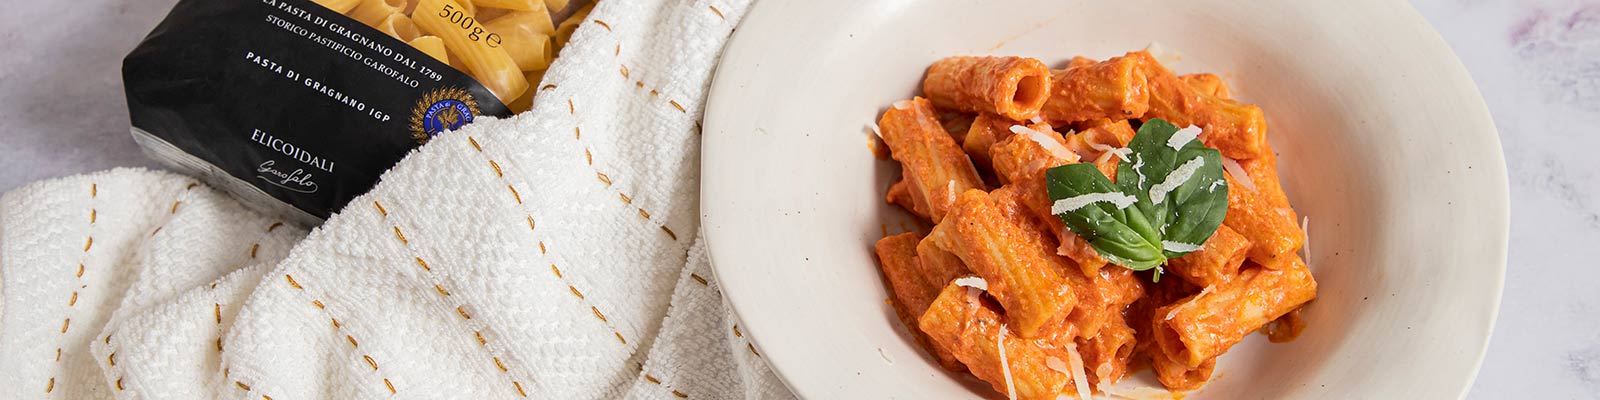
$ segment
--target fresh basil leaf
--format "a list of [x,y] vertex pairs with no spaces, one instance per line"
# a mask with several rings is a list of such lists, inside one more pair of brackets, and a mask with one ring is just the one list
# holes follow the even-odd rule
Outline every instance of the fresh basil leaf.
[[1223,176],[1220,152],[1206,147],[1196,138],[1177,138],[1178,143],[1169,143],[1180,130],[1165,120],[1153,119],[1144,123],[1129,144],[1131,162],[1119,163],[1116,184],[1087,162],[1053,168],[1046,173],[1051,200],[1059,201],[1096,193],[1115,193],[1123,199],[1133,199],[1132,204],[1122,208],[1110,201],[1097,202],[1057,214],[1073,232],[1084,238],[1107,260],[1135,270],[1150,269],[1195,250],[1213,235],[1226,215],[1228,186]]

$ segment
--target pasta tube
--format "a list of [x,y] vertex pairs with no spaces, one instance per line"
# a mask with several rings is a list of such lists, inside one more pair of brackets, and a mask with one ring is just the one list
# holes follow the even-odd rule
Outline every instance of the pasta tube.
[[1063,124],[1100,118],[1117,119],[1139,118],[1150,109],[1150,94],[1147,90],[1145,74],[1139,67],[1138,59],[1124,56],[1085,66],[1053,71],[1049,96],[1041,110],[1041,117],[1053,124]]
[[970,190],[961,194],[956,205],[944,221],[936,225],[929,237],[940,247],[958,256],[968,268],[987,281],[988,291],[1004,308],[1018,335],[1029,338],[1037,336],[1043,328],[1060,323],[1072,309],[1075,298],[1058,272],[1063,266],[1049,254],[1041,236],[1029,233],[1024,226],[1002,214],[1001,205],[980,190]]
[[569,0],[543,0],[544,4],[548,10],[564,10],[567,6],[569,4]]
[[[1030,129],[1039,134],[1042,139],[1030,133],[1012,135],[991,147],[991,157],[996,174],[1009,186],[1014,186],[1024,205],[1043,223],[1044,229],[1059,239],[1056,254],[1066,256],[1074,261],[1085,272],[1099,269],[1107,263],[1088,242],[1070,231],[1060,219],[1051,214],[1052,201],[1045,186],[1045,170],[1052,167],[1078,162],[1077,155],[1064,147],[1065,141],[1047,129],[1048,125],[1039,124]],[[1044,144],[1049,142],[1064,146],[1053,151]]]
[[511,102],[530,88],[526,77],[503,47],[503,40],[496,34],[483,28],[460,4],[452,0],[420,0],[417,10],[413,15],[414,21],[423,31],[441,38],[452,56],[458,57],[472,75],[503,102]]
[[321,6],[337,13],[343,14],[348,12],[361,2],[361,0],[312,0],[317,4]]
[[1224,284],[1234,279],[1245,260],[1252,243],[1242,235],[1223,224],[1203,245],[1201,249],[1178,258],[1170,259],[1166,271],[1176,275],[1187,282],[1200,287]]
[[1148,351],[1151,357],[1151,366],[1162,385],[1170,390],[1179,391],[1186,391],[1198,389],[1208,381],[1213,373],[1215,366],[1215,359],[1206,359],[1199,366],[1191,367],[1175,361],[1161,350],[1153,348]]
[[471,0],[475,6],[482,7],[495,8],[522,11],[530,11],[536,8],[543,9],[546,5],[540,0]]
[[1251,333],[1273,320],[1297,308],[1316,297],[1317,285],[1303,261],[1296,257],[1283,269],[1251,268],[1241,274],[1239,278],[1228,284],[1210,287],[1198,294],[1157,309],[1153,316],[1157,319],[1154,338],[1161,351],[1174,361],[1188,368],[1201,367],[1202,363],[1219,355]]
[[1275,166],[1276,157],[1268,145],[1260,158],[1236,161],[1251,181],[1253,188],[1242,185],[1232,173],[1224,174],[1229,184],[1227,213],[1222,224],[1235,230],[1251,242],[1248,259],[1268,268],[1277,269],[1282,267],[1286,259],[1303,246],[1306,234],[1297,223],[1298,219],[1282,189]]
[[442,40],[435,36],[421,36],[409,41],[408,44],[415,48],[444,63],[449,63],[448,53]]
[[1235,159],[1247,159],[1263,156],[1267,145],[1266,137],[1267,127],[1263,111],[1257,106],[1246,104],[1200,92],[1170,72],[1146,52],[1131,52],[1126,57],[1140,60],[1149,85],[1149,111],[1145,118],[1162,118],[1178,126],[1196,125],[1202,128],[1201,140],[1208,146],[1218,149],[1224,156]]
[[378,26],[388,17],[395,14],[403,14],[408,6],[408,0],[361,0],[347,15],[351,18],[369,26]]
[[954,370],[961,370],[961,364],[948,352],[929,345],[928,337],[919,329],[918,320],[949,281],[941,281],[925,272],[919,262],[918,250],[921,239],[916,233],[905,233],[884,238],[876,243],[875,248],[885,280],[892,293],[892,303],[897,315],[924,349],[930,349],[945,367]]
[[898,102],[884,113],[878,124],[882,137],[891,150],[891,156],[902,164],[912,197],[918,208],[926,209],[931,220],[937,224],[951,208],[958,194],[967,190],[985,188],[972,164],[950,136],[943,130],[931,105],[926,99],[918,97],[912,100]]
[[548,68],[554,58],[552,41],[548,35],[536,33],[521,26],[509,26],[502,29],[497,29],[491,26],[490,31],[500,33],[504,38],[503,47],[520,69],[524,71],[541,70]]
[[1050,84],[1049,70],[1045,64],[1037,59],[1020,57],[982,57],[959,56],[946,58],[934,63],[928,69],[922,87],[924,94],[939,108],[969,112],[993,113],[1015,120],[1026,120],[1036,115],[1048,95]]
[[379,24],[373,27],[390,36],[403,41],[409,41],[421,36],[420,32],[417,27],[411,19],[405,15],[396,13],[397,14],[391,14],[382,20]]
[[1103,387],[1120,381],[1127,375],[1136,344],[1134,331],[1120,313],[1107,320],[1104,328],[1100,330],[1098,335],[1085,339],[1078,340],[1077,347],[1084,361],[1086,371],[1096,386]]
[[988,170],[992,167],[990,155],[990,147],[1000,140],[1012,135],[1008,128],[1016,123],[1008,119],[992,114],[984,113],[978,115],[971,123],[963,138],[961,145],[975,166],[981,170]]
[[999,314],[995,308],[978,296],[970,295],[966,287],[950,284],[943,289],[919,321],[920,328],[937,346],[947,349],[977,377],[988,383],[998,392],[1005,393],[1014,389],[1018,399],[1038,399],[1053,400],[1068,387],[1071,379],[1068,374],[1049,368],[1050,355],[1033,340],[1025,339],[1003,325]]
[[928,211],[926,207],[926,203],[918,203],[913,197],[911,189],[911,181],[903,179],[891,185],[886,194],[886,202],[897,205],[901,207],[912,214],[924,219],[930,219]]
[[1223,99],[1230,99],[1230,90],[1219,76],[1211,73],[1198,73],[1179,76],[1179,79],[1184,83],[1198,92],[1201,93]]
[[538,34],[555,35],[555,28],[552,22],[550,14],[542,6],[532,11],[521,11],[511,12],[488,21],[486,24],[491,31],[505,31],[512,27],[519,27]]

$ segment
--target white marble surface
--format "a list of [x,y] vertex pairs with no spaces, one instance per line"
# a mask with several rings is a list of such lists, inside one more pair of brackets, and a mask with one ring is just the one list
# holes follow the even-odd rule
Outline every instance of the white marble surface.
[[[1512,212],[1510,258],[1500,317],[1483,368],[1469,397],[1476,399],[1528,398],[1573,399],[1600,397],[1600,264],[1600,132],[1600,25],[1600,1],[1414,0],[1413,4],[1428,18],[1472,73],[1498,124],[1509,168]],[[120,60],[166,12],[174,0],[86,0],[68,12],[50,2],[23,3],[0,14],[0,99],[0,192],[35,180],[121,166],[152,166],[130,140],[120,75]],[[1417,360],[1417,368],[1426,368],[1426,360]]]

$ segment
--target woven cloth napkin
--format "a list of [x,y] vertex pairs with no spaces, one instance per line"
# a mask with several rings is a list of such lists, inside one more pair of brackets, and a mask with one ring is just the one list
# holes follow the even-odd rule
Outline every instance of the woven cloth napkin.
[[115,170],[36,183],[0,197],[0,398],[37,398],[466,399],[517,398],[792,398],[761,360],[759,348],[728,313],[698,237],[699,116],[716,60],[749,1],[610,0],[599,3],[543,80],[534,110],[505,120],[485,120],[437,137],[384,174],[380,184],[310,232],[256,213],[188,177],[144,170]]

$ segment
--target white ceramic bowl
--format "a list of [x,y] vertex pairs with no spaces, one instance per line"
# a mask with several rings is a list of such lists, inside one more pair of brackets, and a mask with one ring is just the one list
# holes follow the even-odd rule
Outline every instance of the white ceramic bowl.
[[964,53],[1036,56],[1053,65],[1079,54],[1101,59],[1156,43],[1178,58],[1165,60],[1175,72],[1214,72],[1224,77],[1238,98],[1265,108],[1286,191],[1296,209],[1311,218],[1311,265],[1320,285],[1320,297],[1305,310],[1310,330],[1291,344],[1271,344],[1254,335],[1222,357],[1212,382],[1190,398],[1456,398],[1466,393],[1482,358],[1498,307],[1504,269],[1508,220],[1506,175],[1496,131],[1476,88],[1447,46],[1416,12],[1401,1],[1122,1],[822,0],[760,3],[746,15],[717,72],[705,121],[702,199],[704,229],[712,260],[728,301],[775,371],[796,393],[809,398],[971,398],[989,389],[944,372],[915,348],[891,310],[871,249],[884,223],[893,234],[907,217],[881,200],[900,167],[870,155],[868,126],[889,103],[915,95],[925,66],[940,58]]

